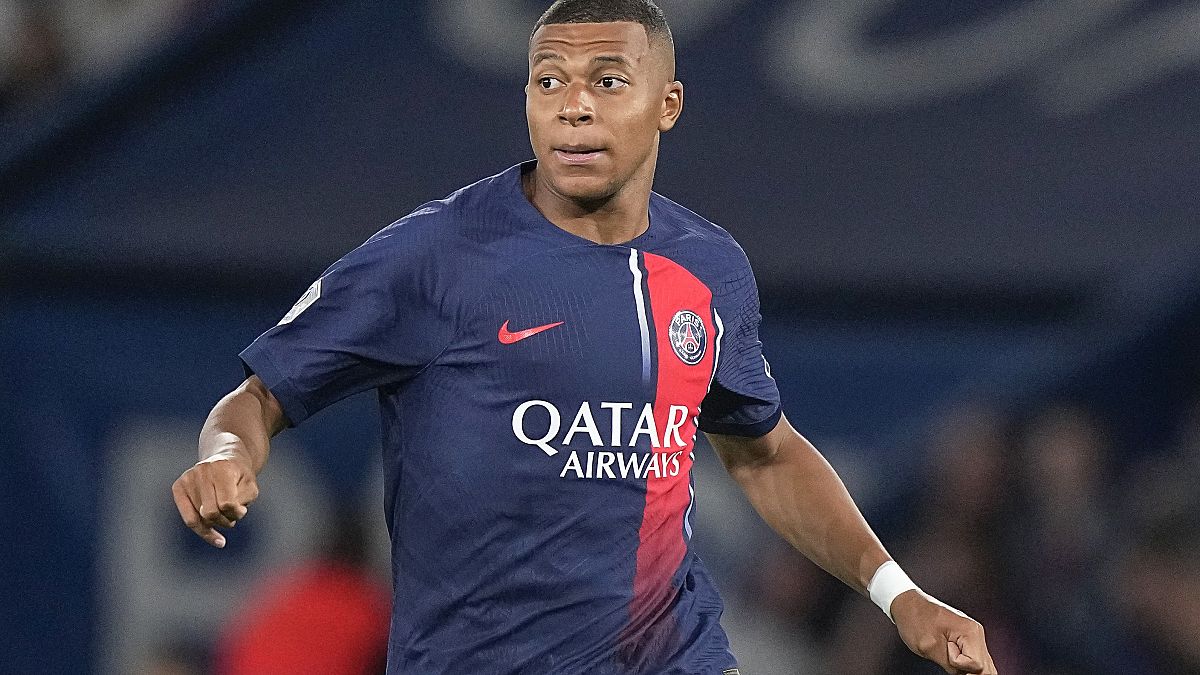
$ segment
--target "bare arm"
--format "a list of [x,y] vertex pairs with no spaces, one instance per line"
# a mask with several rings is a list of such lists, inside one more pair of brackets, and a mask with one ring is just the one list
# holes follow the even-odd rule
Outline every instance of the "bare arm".
[[210,544],[219,548],[225,546],[225,538],[215,527],[231,527],[247,513],[248,507],[258,496],[257,475],[263,468],[269,455],[269,440],[286,426],[287,421],[280,404],[257,376],[251,376],[214,406],[202,429],[199,440],[199,461],[180,476],[172,486],[174,500],[181,517],[190,529]]
[[764,436],[756,438],[709,434],[708,438],[728,471],[745,492],[755,509],[772,528],[809,559],[863,595],[874,571],[890,557],[868,525],[836,473],[820,453],[782,417],[779,424]]
[[[773,430],[756,438],[709,434],[708,438],[731,475],[746,493],[752,505],[766,522],[806,557],[865,596],[868,584],[880,566],[891,559],[851,498],[840,478],[816,448],[795,430],[783,416]],[[899,594],[891,604],[891,615],[904,642],[913,652],[938,664],[948,673],[997,673],[987,649],[981,625],[916,589]]]

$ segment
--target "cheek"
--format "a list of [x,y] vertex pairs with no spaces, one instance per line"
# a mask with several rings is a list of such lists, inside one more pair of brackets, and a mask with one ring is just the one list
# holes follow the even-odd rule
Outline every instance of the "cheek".
[[660,131],[660,126],[662,114],[662,102],[656,98],[647,102],[643,109],[640,119],[645,135],[652,139],[655,138]]
[[553,119],[553,112],[548,110],[549,105],[544,96],[535,96],[526,96],[525,110],[527,122],[531,135],[538,135],[547,128],[549,119]]
[[543,131],[545,124],[539,120],[539,117],[533,109],[527,110],[527,125],[531,142],[536,148],[540,143],[543,136]]
[[643,102],[636,106],[629,109],[619,117],[614,129],[625,142],[623,144],[626,148],[640,150],[652,143],[654,138],[658,131],[658,124],[659,116],[657,107]]

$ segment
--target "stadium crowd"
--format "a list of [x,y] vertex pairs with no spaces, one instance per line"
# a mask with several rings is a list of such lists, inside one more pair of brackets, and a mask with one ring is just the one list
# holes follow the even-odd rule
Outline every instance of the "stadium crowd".
[[[1036,675],[1182,675],[1200,671],[1200,605],[1200,498],[1200,401],[1180,420],[1172,448],[1138,449],[1137,459],[1127,464],[1101,419],[1079,404],[1059,402],[1026,414],[1008,415],[986,404],[965,404],[944,412],[926,434],[924,482],[896,504],[888,523],[905,523],[882,533],[893,554],[925,589],[979,618],[989,631],[989,646],[1002,672]],[[738,594],[757,599],[759,609],[808,644],[788,647],[789,659],[807,653],[809,661],[782,672],[808,672],[834,675],[936,672],[910,655],[876,607],[857,598],[784,545],[775,545]]]

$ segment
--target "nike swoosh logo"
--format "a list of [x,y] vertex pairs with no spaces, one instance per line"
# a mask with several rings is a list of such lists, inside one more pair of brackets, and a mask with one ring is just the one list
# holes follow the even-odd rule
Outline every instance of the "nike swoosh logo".
[[499,328],[498,338],[501,343],[506,345],[513,344],[537,334],[564,324],[562,321],[515,332],[510,332],[508,329],[509,322],[507,321]]

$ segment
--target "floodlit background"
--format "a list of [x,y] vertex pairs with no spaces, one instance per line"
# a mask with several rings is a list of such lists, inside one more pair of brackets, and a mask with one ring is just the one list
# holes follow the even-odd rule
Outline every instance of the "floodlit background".
[[[925,588],[984,622],[1000,672],[1014,675],[1200,673],[1200,256],[1200,2],[1189,0],[661,0],[675,28],[687,104],[682,124],[665,138],[656,188],[732,231],[757,270],[764,308],[763,339],[792,422],[825,451],[894,555]],[[206,673],[272,645],[236,639],[237,629],[312,610],[331,573],[353,586],[362,630],[337,639],[337,649],[371,656],[378,643],[379,594],[387,588],[377,417],[370,394],[351,399],[277,439],[259,503],[223,551],[209,550],[177,521],[168,486],[195,458],[195,438],[209,406],[242,379],[236,353],[280,317],[329,262],[416,206],[530,157],[523,114],[524,40],[543,3],[523,0],[302,0],[0,0],[0,507],[5,515],[0,568],[0,673]],[[792,552],[760,524],[710,452],[698,453],[698,547],[727,597],[726,625],[746,674],[940,673],[906,654],[885,617]]]

